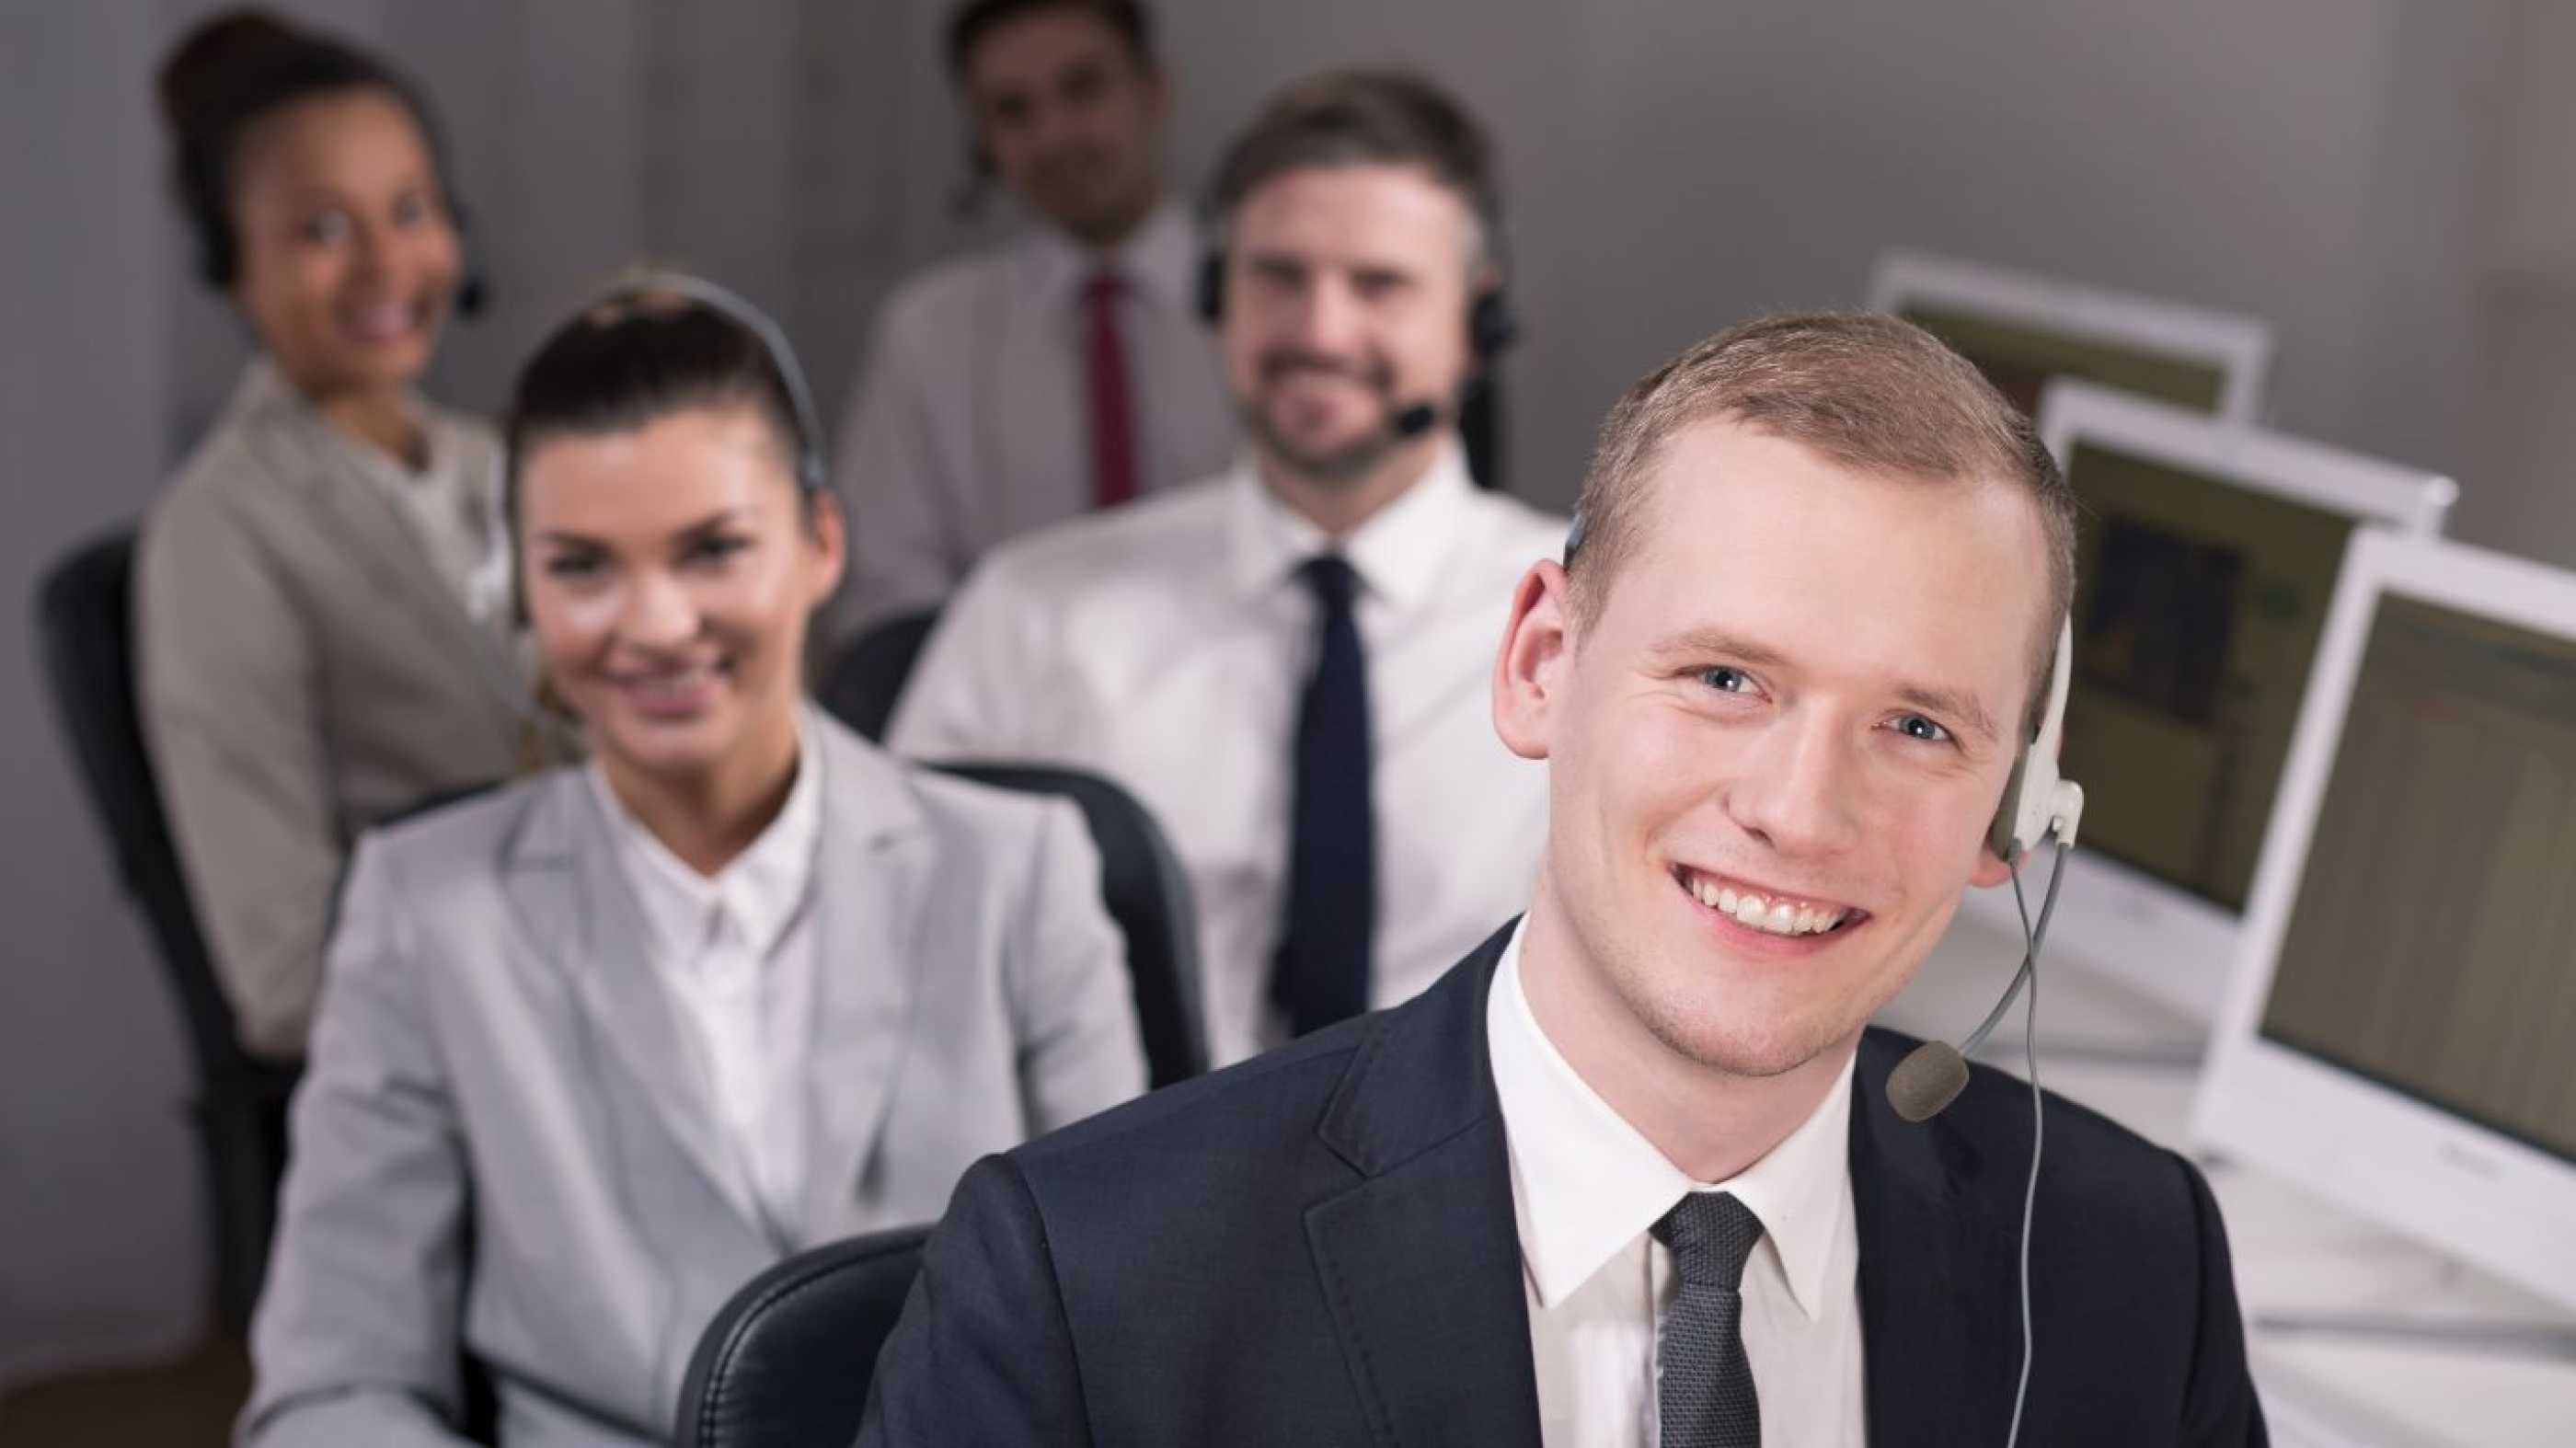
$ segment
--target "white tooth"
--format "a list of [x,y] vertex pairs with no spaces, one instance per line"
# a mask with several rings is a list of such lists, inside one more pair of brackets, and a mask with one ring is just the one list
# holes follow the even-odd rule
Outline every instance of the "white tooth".
[[1798,911],[1792,925],[1791,933],[1796,934],[1812,933],[1816,926],[1816,916],[1812,910],[1802,906]]
[[1694,882],[1692,889],[1696,899],[1704,905],[1714,905],[1714,888],[1706,879],[1699,879]]
[[1795,912],[1789,904],[1782,902],[1772,906],[1768,919],[1764,922],[1767,928],[1776,933],[1787,933],[1795,917]]
[[1843,917],[1844,911],[1836,910],[1819,917],[1816,928],[1817,933],[1825,933],[1838,926]]
[[1760,926],[1767,917],[1760,897],[1748,894],[1740,897],[1737,909],[1733,913],[1740,923],[1750,926]]
[[1733,915],[1738,908],[1739,898],[1731,888],[1721,888],[1716,893],[1715,906],[1723,913]]

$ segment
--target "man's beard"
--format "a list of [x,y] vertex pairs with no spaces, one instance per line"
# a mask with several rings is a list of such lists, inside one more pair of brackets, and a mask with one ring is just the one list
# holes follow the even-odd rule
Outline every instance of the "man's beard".
[[1395,409],[1393,370],[1382,361],[1358,362],[1308,352],[1281,350],[1263,356],[1259,372],[1265,395],[1270,384],[1298,371],[1312,371],[1353,380],[1378,397],[1385,422],[1337,445],[1315,449],[1290,439],[1274,426],[1260,395],[1238,407],[1244,427],[1260,447],[1302,476],[1324,484],[1347,484],[1366,476],[1402,442],[1391,422]]

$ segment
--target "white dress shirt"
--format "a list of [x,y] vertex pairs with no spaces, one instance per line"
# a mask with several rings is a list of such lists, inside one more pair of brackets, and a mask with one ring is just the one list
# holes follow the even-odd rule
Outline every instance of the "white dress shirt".
[[1106,265],[1128,283],[1118,306],[1133,420],[1139,495],[1167,491],[1225,467],[1238,435],[1214,340],[1194,305],[1199,240],[1182,208],[1167,201],[1121,246],[1105,257],[1052,228],[1038,228],[989,251],[930,269],[900,286],[881,307],[869,357],[845,414],[835,481],[851,512],[850,580],[835,614],[843,630],[941,601],[977,559],[1003,540],[1092,510],[1094,494],[1083,288]]
[[621,871],[633,888],[653,969],[667,988],[692,1059],[681,1068],[693,1070],[733,1157],[733,1174],[724,1184],[738,1210],[782,1241],[794,1241],[804,1183],[812,1009],[819,949],[814,902],[816,866],[822,826],[821,764],[808,727],[801,728],[797,774],[780,813],[752,844],[711,878],[682,861],[620,804],[596,761],[587,771],[618,842]]
[[1742,1335],[1757,1390],[1764,1448],[1838,1448],[1865,1443],[1862,1337],[1857,1289],[1858,1242],[1848,1160],[1852,1075],[1850,1063],[1810,1117],[1761,1160],[1726,1182],[1699,1184],[1680,1171],[1591,1088],[1560,1054],[1531,1013],[1520,979],[1521,933],[1516,930],[1498,965],[1488,1004],[1489,1051],[1507,1135],[1544,1442],[1551,1448],[1650,1448],[1657,1443],[1656,1326],[1678,1291],[1670,1253],[1648,1230],[1689,1191],[1728,1191],[1760,1219],[1764,1231],[1741,1277]]
[[[1211,1055],[1220,1064],[1244,1058],[1280,1038],[1266,991],[1285,898],[1295,715],[1315,658],[1318,604],[1294,572],[1327,541],[1313,525],[1278,502],[1249,465],[1179,493],[1066,524],[997,550],[951,604],[905,691],[888,736],[896,750],[922,757],[1028,759],[1095,769],[1130,788],[1162,824],[1187,872],[1198,913]],[[1355,615],[1367,660],[1378,871],[1371,1002],[1387,1006],[1416,994],[1522,907],[1545,835],[1546,772],[1506,750],[1490,725],[1489,676],[1515,580],[1535,560],[1558,555],[1564,524],[1501,495],[1475,491],[1453,439],[1427,474],[1340,544],[1360,583]]]

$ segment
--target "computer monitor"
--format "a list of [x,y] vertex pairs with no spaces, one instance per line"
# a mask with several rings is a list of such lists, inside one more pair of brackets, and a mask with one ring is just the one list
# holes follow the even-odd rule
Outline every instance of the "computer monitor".
[[2205,1145],[2576,1308],[2576,574],[2460,545],[2365,535],[2354,542],[2335,598],[2248,908],[2242,959],[2195,1105],[2193,1133]]
[[2057,376],[2084,380],[2241,423],[2257,421],[2263,376],[2271,350],[2270,327],[2258,319],[2027,276],[1994,268],[1900,251],[1882,257],[1873,275],[1868,305],[1921,325],[1977,364],[2005,395],[2035,416],[2046,383]]
[[[2038,426],[2079,500],[2075,643],[2061,769],[2087,791],[2083,828],[2048,941],[2051,964],[2083,966],[2116,978],[2200,1027],[2214,1021],[2237,950],[2237,930],[2326,611],[2349,541],[2365,527],[2435,535],[2455,492],[2448,479],[2061,379],[2045,393]],[[2008,933],[2019,930],[2010,891],[1971,891],[1969,913]]]

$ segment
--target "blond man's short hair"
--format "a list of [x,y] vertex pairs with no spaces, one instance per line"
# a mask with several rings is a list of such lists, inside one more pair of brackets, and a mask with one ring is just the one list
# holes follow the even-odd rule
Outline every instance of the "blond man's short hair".
[[2034,646],[2034,712],[2042,704],[2060,624],[2067,616],[2074,588],[2076,504],[2071,490],[2027,418],[1964,359],[1918,327],[1887,315],[1855,312],[1781,313],[1740,323],[1693,346],[1635,383],[1607,415],[1586,475],[1565,560],[1578,630],[1597,622],[1620,570],[1639,547],[1647,525],[1648,483],[1668,441],[1689,424],[1722,417],[1801,445],[1845,467],[1877,475],[1947,481],[1992,481],[2016,488],[2030,498],[2043,528],[2047,606]]

